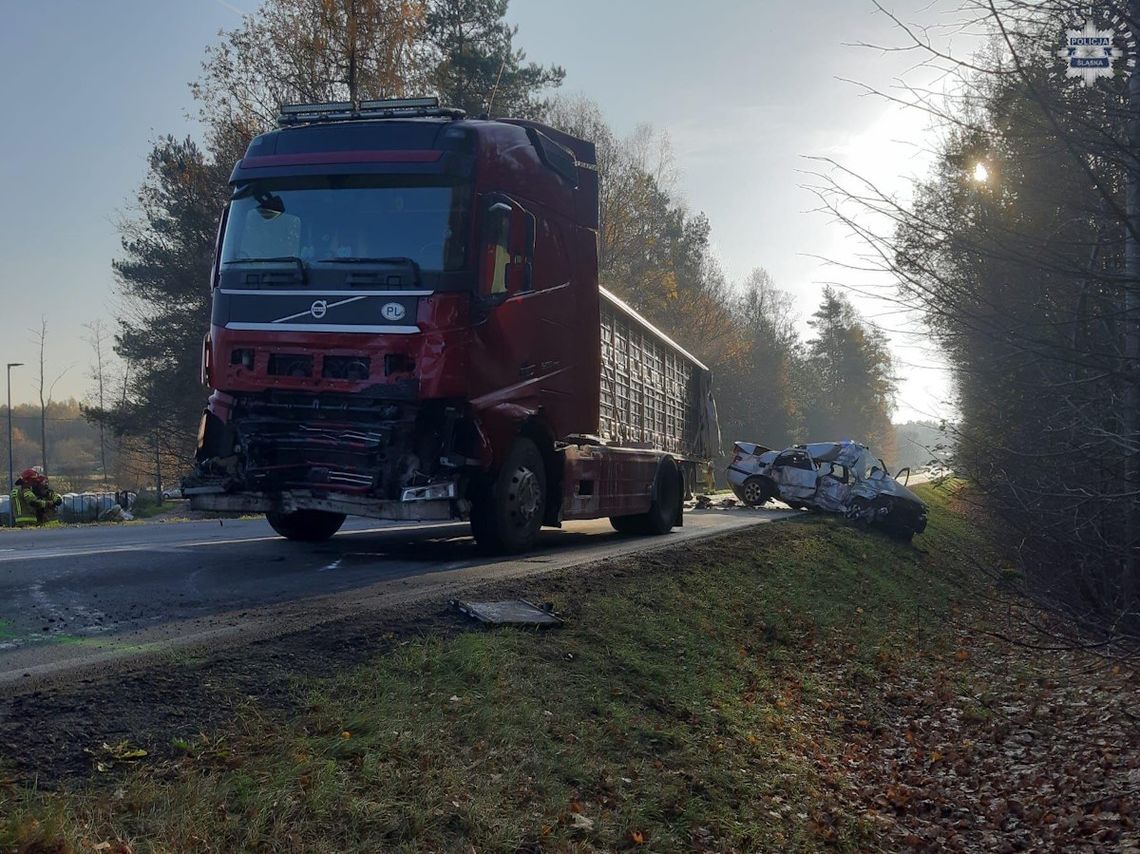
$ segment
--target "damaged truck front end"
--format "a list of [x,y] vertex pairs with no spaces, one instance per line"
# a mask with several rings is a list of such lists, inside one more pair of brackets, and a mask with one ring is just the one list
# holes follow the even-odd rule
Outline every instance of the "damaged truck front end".
[[215,510],[267,514],[275,528],[289,527],[288,518],[303,519],[325,531],[334,521],[313,514],[336,516],[358,515],[411,521],[442,520],[465,517],[467,508],[461,504],[463,466],[467,458],[455,454],[459,409],[436,401],[423,405],[357,396],[273,391],[238,395],[214,392],[202,421],[194,475],[185,492]]

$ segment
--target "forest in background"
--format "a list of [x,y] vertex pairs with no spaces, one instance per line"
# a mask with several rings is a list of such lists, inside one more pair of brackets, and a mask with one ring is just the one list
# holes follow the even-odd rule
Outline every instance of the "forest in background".
[[[126,447],[118,438],[106,435],[102,443],[98,425],[85,416],[83,404],[74,399],[46,403],[47,471],[54,489],[62,493],[122,489],[139,490],[153,486],[155,466],[152,453],[139,457],[146,449]],[[14,405],[12,412],[13,462],[15,474],[34,466],[43,466],[45,458],[41,441],[41,409],[39,404]],[[5,467],[8,460],[8,407],[0,404],[0,459]],[[162,460],[166,472],[174,473],[182,460]]]

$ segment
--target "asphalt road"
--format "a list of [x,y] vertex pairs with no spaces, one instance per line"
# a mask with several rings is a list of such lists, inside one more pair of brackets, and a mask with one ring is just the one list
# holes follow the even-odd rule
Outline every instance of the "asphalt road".
[[334,539],[320,545],[292,543],[276,536],[262,519],[80,527],[49,530],[0,530],[0,684],[30,685],[87,669],[122,665],[123,660],[149,659],[185,647],[236,643],[268,637],[377,608],[457,593],[486,582],[508,579],[659,547],[793,515],[794,510],[746,509],[687,511],[684,527],[664,537],[634,538],[617,535],[605,520],[569,523],[562,530],[544,530],[536,550],[504,561],[478,554],[465,524],[409,525],[352,519]]

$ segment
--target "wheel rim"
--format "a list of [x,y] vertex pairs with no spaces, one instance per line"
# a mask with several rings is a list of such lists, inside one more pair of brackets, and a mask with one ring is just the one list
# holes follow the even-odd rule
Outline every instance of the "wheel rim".
[[747,482],[744,487],[744,497],[747,502],[757,504],[762,502],[762,490],[760,484],[755,482]]
[[541,491],[538,477],[529,467],[518,467],[512,476],[508,493],[508,506],[510,517],[518,527],[527,527],[538,513],[541,500]]

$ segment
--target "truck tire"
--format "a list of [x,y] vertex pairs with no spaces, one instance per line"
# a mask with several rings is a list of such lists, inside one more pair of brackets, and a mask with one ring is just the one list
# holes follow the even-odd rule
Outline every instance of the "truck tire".
[[342,526],[346,518],[344,514],[313,510],[300,510],[290,513],[267,512],[266,516],[271,527],[280,535],[290,540],[300,542],[322,542],[331,538]]
[[675,462],[666,457],[658,471],[656,487],[656,495],[649,510],[643,514],[615,517],[610,517],[610,523],[618,533],[645,535],[660,535],[668,533],[677,523],[677,519],[682,510],[684,487],[683,478]]
[[518,553],[529,549],[537,539],[545,513],[547,479],[544,461],[535,443],[530,438],[520,437],[515,440],[499,473],[493,481],[474,495],[470,521],[473,535],[479,547],[485,551],[498,554]]
[[759,476],[752,476],[745,480],[740,489],[740,497],[744,504],[751,506],[760,506],[766,503],[772,496],[768,487],[763,478]]

